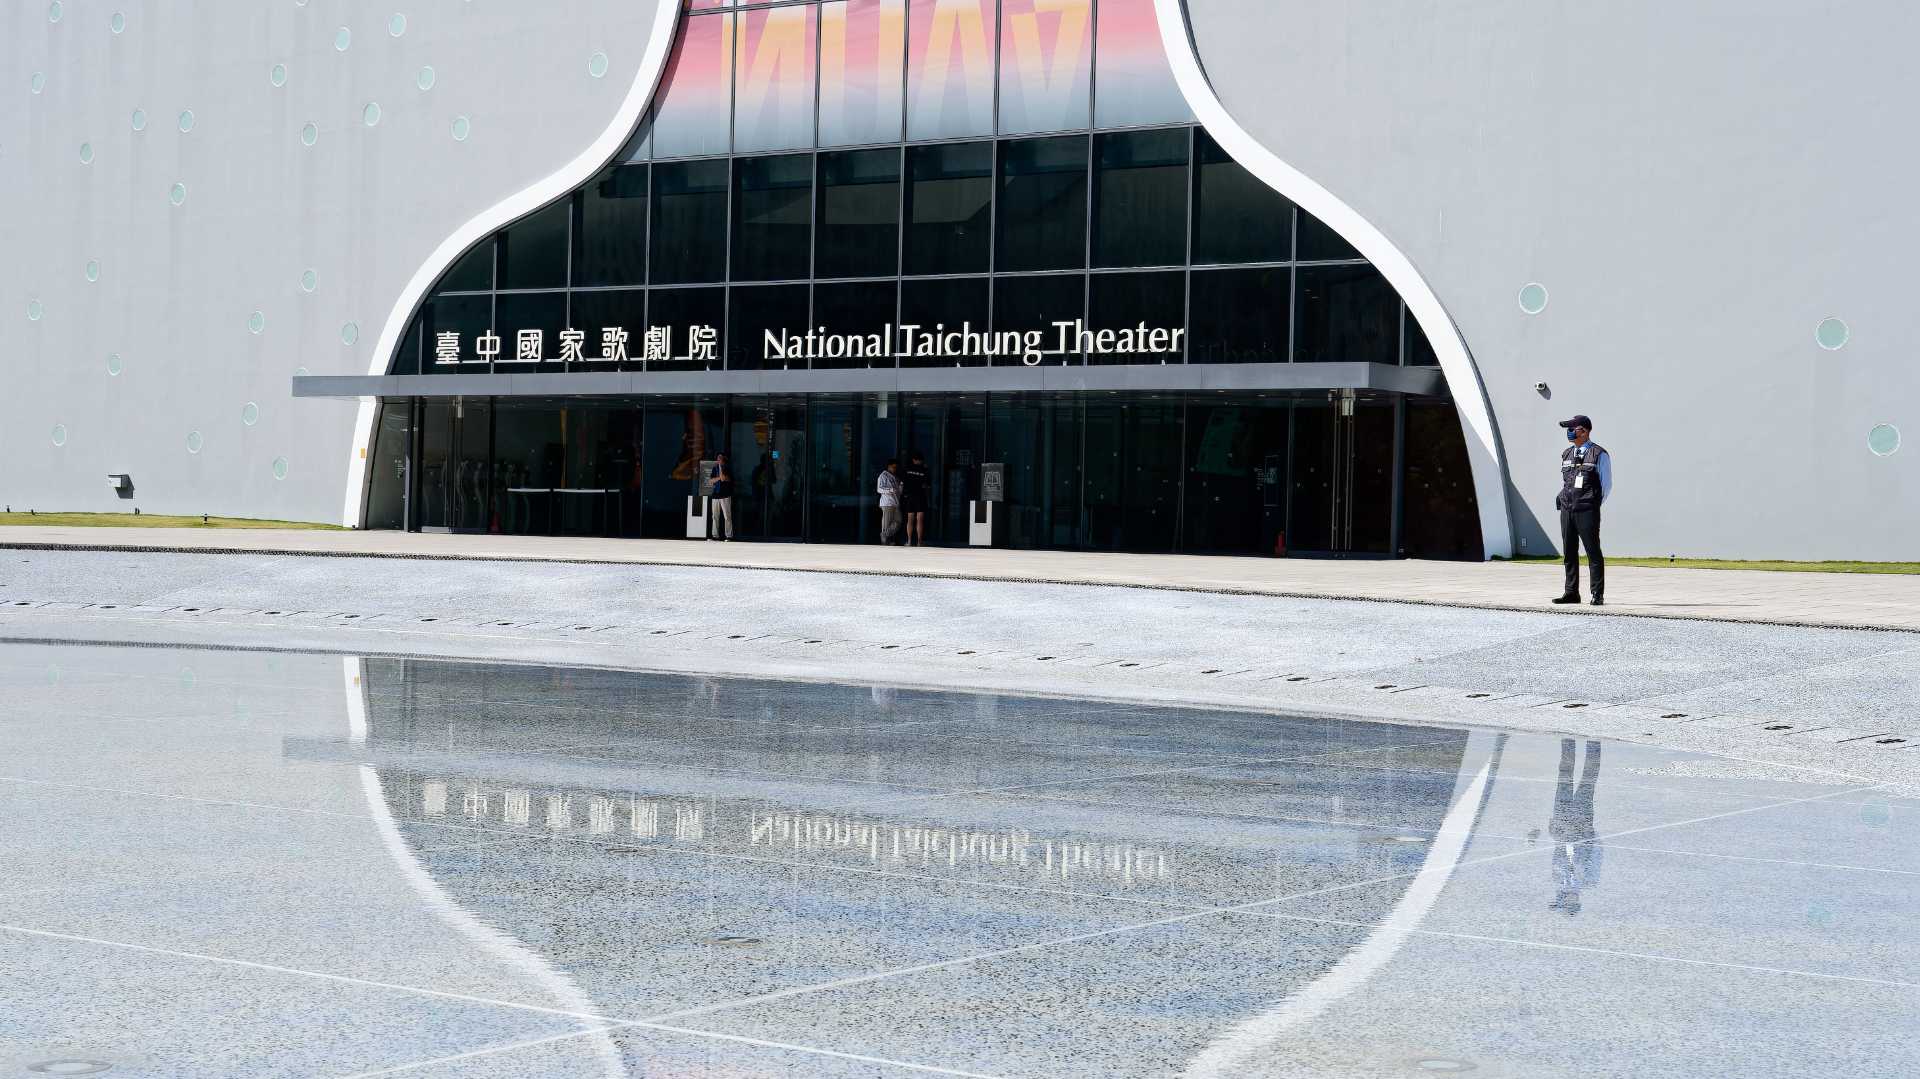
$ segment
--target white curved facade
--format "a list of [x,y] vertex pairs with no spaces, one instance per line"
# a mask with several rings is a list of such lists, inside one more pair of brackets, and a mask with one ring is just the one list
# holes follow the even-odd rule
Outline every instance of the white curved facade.
[[[1836,11],[1783,2],[1686,10],[1639,3],[1599,14],[1573,4],[1468,3],[1441,10],[1154,0],[1176,76],[1193,112],[1244,165],[1339,231],[1390,279],[1432,342],[1465,431],[1486,554],[1551,552],[1558,418],[1583,411],[1614,454],[1619,488],[1607,518],[1610,552],[1748,557],[1912,559],[1920,493],[1912,452],[1920,376],[1902,354],[1915,322],[1895,262],[1920,227],[1896,186],[1909,163],[1863,103],[1911,96],[1888,26],[1914,17],[1883,3]],[[573,5],[565,12],[441,1],[394,15],[290,0],[237,19],[192,5],[65,3],[57,22],[38,4],[0,14],[6,77],[0,96],[0,235],[18,257],[0,264],[1,499],[15,508],[122,510],[104,476],[129,472],[142,510],[359,523],[371,406],[289,394],[291,376],[379,374],[422,293],[472,239],[579,183],[616,151],[653,94],[675,19],[666,3]],[[1847,64],[1806,56],[1805,40],[1834,41]],[[1840,348],[1814,336],[1828,318],[1846,324]],[[1550,302],[1530,313],[1517,296],[1537,282]],[[1759,439],[1766,449],[1744,465],[1727,448]],[[1636,72],[1630,95],[1608,89],[1617,72]]]

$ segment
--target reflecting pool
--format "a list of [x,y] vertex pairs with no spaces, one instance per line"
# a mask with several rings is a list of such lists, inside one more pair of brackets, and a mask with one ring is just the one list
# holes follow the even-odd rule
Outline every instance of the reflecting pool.
[[416,659],[164,648],[2,644],[0,661],[0,1074],[563,1076],[659,1075],[1386,1076],[1913,1075],[1919,1067],[1920,951],[1906,943],[1920,906],[1920,805],[1829,775],[1600,740],[1102,702]]

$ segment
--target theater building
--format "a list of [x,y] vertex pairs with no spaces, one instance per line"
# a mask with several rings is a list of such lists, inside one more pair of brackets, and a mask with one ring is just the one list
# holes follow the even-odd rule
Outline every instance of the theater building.
[[[1920,223],[1899,183],[1913,162],[1857,103],[1911,99],[1910,67],[1889,45],[1920,22],[1905,6],[1500,4],[1290,6],[1245,0],[592,0],[561,8],[422,0],[407,11],[285,0],[227,21],[74,0],[0,14],[21,81],[0,103],[10,258],[0,274],[0,349],[11,392],[0,396],[8,504],[328,520],[371,529],[683,539],[699,532],[705,462],[730,455],[737,536],[762,541],[869,543],[878,539],[877,473],[919,452],[932,473],[931,541],[1065,550],[1468,559],[1554,553],[1560,418],[1587,413],[1616,462],[1609,551],[1749,557],[1916,558],[1920,481],[1901,443],[1920,385],[1904,346],[1920,328],[1897,253],[1920,243]],[[1763,496],[1726,448],[1760,432],[1768,448]]]

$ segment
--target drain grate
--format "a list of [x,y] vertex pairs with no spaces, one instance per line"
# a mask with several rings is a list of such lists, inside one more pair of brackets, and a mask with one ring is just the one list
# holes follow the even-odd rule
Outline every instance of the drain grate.
[[976,650],[961,650],[956,654],[961,655],[972,655],[976,654]]
[[764,943],[760,938],[741,935],[720,935],[708,939],[704,942],[710,946],[729,947],[747,947],[754,946]]
[[1204,675],[1212,675],[1220,673],[1221,669],[1214,668],[1216,669],[1203,669],[1200,673]]
[[1491,693],[1483,692],[1476,692],[1466,694],[1467,699],[1484,699],[1493,695]]
[[1051,661],[1056,657],[1050,656],[1040,656],[1035,658],[1039,661]]
[[1374,686],[1374,690],[1391,690],[1396,688],[1396,684],[1378,684]]
[[1589,707],[1585,702],[1571,702],[1562,705],[1562,707],[1568,709],[1579,709]]
[[1670,713],[1661,715],[1661,719],[1671,720],[1688,718],[1686,713]]
[[1909,740],[1899,737],[1875,739],[1875,745],[1894,745],[1906,743]]

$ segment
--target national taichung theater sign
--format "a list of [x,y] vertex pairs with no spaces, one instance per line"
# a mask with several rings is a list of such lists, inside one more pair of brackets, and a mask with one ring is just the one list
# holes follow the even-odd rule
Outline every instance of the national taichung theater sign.
[[1153,0],[847,0],[777,3],[688,3],[652,101],[624,147],[578,187],[492,233],[447,267],[420,301],[382,373],[296,380],[295,393],[378,398],[362,514],[367,527],[684,537],[703,462],[726,450],[733,464],[735,534],[765,540],[873,541],[878,533],[874,478],[888,460],[922,454],[933,478],[928,531],[934,542],[967,544],[970,508],[990,472],[999,517],[993,542],[1020,547],[1479,558],[1479,515],[1459,419],[1429,342],[1393,285],[1337,231],[1257,178],[1194,115],[1165,55]]

